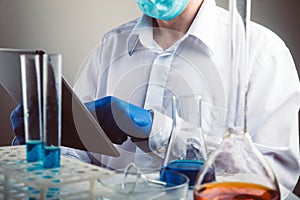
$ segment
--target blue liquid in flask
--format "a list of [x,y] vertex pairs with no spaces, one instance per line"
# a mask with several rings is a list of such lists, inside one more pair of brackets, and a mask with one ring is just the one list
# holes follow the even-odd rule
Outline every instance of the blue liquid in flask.
[[198,172],[202,166],[203,166],[204,162],[200,160],[176,160],[171,162],[165,167],[161,169],[160,179],[165,182],[169,183],[176,182],[176,174],[168,172],[168,170],[175,172],[181,173],[187,176],[189,179],[190,180],[189,185],[190,187],[194,185]]
[[26,156],[27,162],[35,162],[42,161],[43,155],[42,145],[42,141],[38,140],[30,140],[26,142]]
[[60,148],[58,147],[44,147],[44,160],[43,162],[44,168],[55,168],[60,167]]

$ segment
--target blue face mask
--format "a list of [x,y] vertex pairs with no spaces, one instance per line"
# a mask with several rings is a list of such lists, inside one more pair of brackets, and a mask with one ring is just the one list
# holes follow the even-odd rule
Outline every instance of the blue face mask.
[[151,17],[162,20],[171,20],[175,18],[181,14],[186,6],[189,0],[136,0],[137,3],[141,11],[145,14]]

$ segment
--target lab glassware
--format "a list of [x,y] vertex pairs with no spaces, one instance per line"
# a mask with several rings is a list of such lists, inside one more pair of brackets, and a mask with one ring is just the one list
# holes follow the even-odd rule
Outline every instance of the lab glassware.
[[44,158],[43,162],[44,168],[54,168],[60,166],[60,156],[61,134],[61,98],[62,88],[61,84],[62,76],[61,78],[62,56],[59,54],[44,54],[43,57],[43,120],[44,146]]
[[99,179],[101,186],[97,191],[103,198],[115,200],[120,199],[141,200],[139,199],[152,200],[159,200],[163,199],[174,200],[183,200],[187,199],[188,193],[188,189],[189,181],[188,177],[183,174],[174,171],[164,170],[161,175],[162,176],[167,175],[163,181],[160,180],[160,175],[156,172],[142,172],[134,163],[130,163],[124,170],[115,170],[113,174],[103,179]]
[[[248,22],[250,18],[250,10],[251,0],[230,0],[231,26],[231,69],[231,74],[230,93],[228,103],[229,110],[227,116],[227,130],[223,140],[216,150],[212,152],[198,174],[194,189],[194,200],[215,199],[251,199],[274,200],[280,199],[280,194],[278,184],[275,176],[271,168],[261,153],[256,147],[252,141],[247,129],[247,103],[248,81],[248,40]],[[208,181],[205,177],[212,167],[214,169],[215,181]]]
[[40,73],[40,68],[41,63],[38,55],[29,55],[20,55],[21,72],[22,92],[23,107],[24,119],[24,126],[26,149],[26,158],[28,162],[35,162],[42,161],[43,154],[42,147],[42,125],[41,102],[41,96]]
[[165,175],[160,177],[163,180],[168,177],[173,175],[172,174],[164,173],[164,169],[165,170],[173,171],[185,174],[190,180],[189,186],[191,187],[194,185],[195,179],[199,170],[202,166],[207,158],[207,152],[201,128],[201,96],[195,95],[189,96],[173,96],[172,103],[172,110],[173,126],[166,152],[162,169],[160,173]]

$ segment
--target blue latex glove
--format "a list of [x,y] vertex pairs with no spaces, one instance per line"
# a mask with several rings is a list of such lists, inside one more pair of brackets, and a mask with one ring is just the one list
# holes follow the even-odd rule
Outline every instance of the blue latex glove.
[[24,125],[23,108],[23,104],[19,104],[12,112],[10,116],[10,119],[12,124],[13,130],[16,136],[13,143],[15,145],[21,144],[25,144],[25,140]]
[[152,125],[152,115],[151,111],[147,110],[126,102],[122,100],[112,96],[108,96],[101,99],[94,101],[86,103],[85,104],[89,111],[96,114],[99,123],[102,128],[107,135],[113,143],[117,144],[121,144],[126,141],[128,136],[132,137],[132,141],[138,141],[147,139],[150,133]]
[[[10,115],[10,119],[12,126],[14,132],[16,136],[13,141],[13,145],[24,144],[25,144],[25,138],[24,123],[24,119],[23,104],[21,103],[14,109]],[[37,101],[33,100],[31,100],[28,106],[29,107],[28,116],[31,116],[27,118],[29,119],[28,123],[32,125],[29,128],[29,132],[35,133],[39,133],[40,132],[40,128],[38,122],[39,122],[38,113],[38,105]],[[52,126],[55,127],[56,129],[56,126]]]

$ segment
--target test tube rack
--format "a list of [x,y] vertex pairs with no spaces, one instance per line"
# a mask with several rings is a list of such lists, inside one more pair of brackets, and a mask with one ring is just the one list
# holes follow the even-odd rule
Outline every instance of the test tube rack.
[[67,157],[61,155],[61,168],[43,169],[41,162],[34,162],[32,163],[26,162],[26,147],[22,145],[20,146],[0,147],[0,200],[20,200],[27,199],[25,200],[34,199],[57,199],[61,200],[68,199],[96,199],[100,198],[95,191],[97,180],[112,175],[112,171]]

